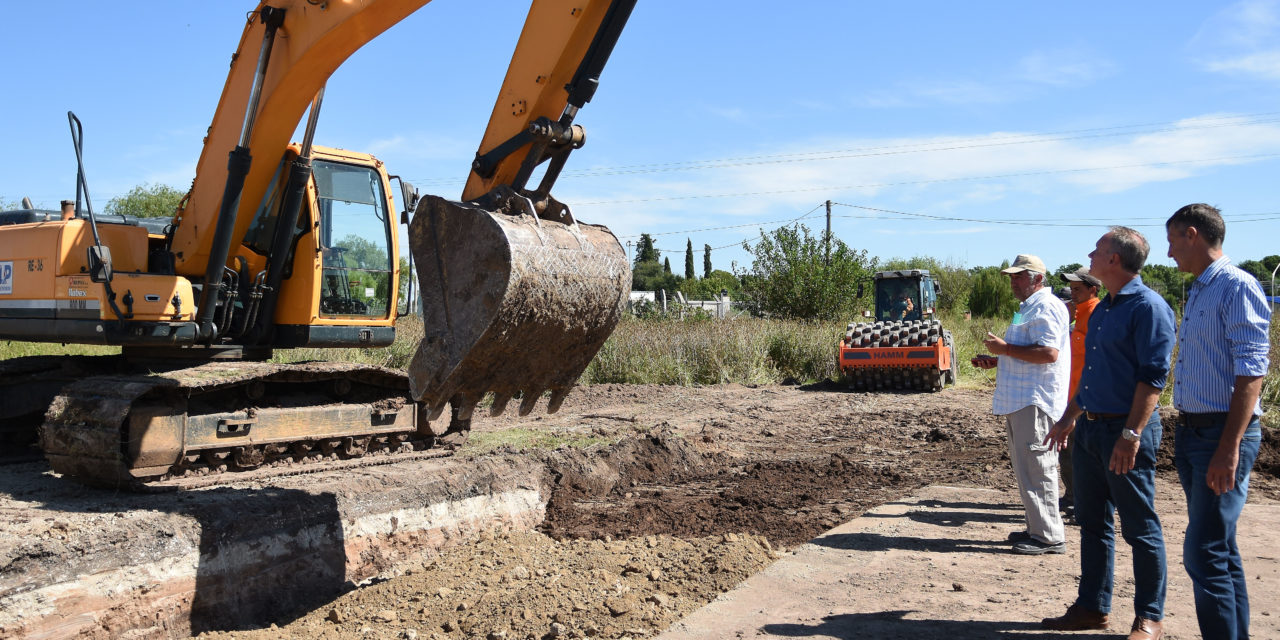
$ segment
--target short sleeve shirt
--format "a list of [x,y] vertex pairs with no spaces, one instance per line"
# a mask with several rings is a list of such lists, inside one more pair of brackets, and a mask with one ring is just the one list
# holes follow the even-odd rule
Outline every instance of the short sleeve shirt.
[[1001,357],[997,370],[997,384],[993,399],[993,414],[1008,415],[1029,406],[1037,406],[1056,421],[1062,416],[1066,409],[1070,372],[1070,329],[1066,306],[1050,293],[1049,289],[1043,288],[1030,295],[1020,306],[1018,322],[1009,326],[1003,339],[1011,345],[1051,347],[1058,350],[1058,357],[1053,363],[1037,364],[1006,356]]

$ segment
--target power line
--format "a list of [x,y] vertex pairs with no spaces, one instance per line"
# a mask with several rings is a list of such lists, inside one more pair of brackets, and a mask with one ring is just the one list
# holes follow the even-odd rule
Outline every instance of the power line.
[[[789,224],[804,219],[824,205],[820,204],[799,217],[786,220],[769,221],[705,228],[682,231],[652,233],[646,234],[652,236],[686,234],[693,233],[749,227],[755,227],[773,224]],[[624,238],[639,238],[641,234],[618,236]]]

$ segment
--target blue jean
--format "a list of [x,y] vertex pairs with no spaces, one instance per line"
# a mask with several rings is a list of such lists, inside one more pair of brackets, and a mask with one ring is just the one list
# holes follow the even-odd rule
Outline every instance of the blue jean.
[[1114,583],[1115,532],[1113,510],[1121,517],[1123,538],[1132,549],[1135,584],[1134,609],[1136,616],[1155,621],[1162,620],[1167,584],[1167,573],[1163,534],[1154,503],[1156,454],[1163,434],[1158,412],[1154,412],[1143,429],[1134,468],[1122,476],[1109,470],[1110,461],[1115,444],[1125,427],[1125,418],[1093,420],[1081,418],[1074,433],[1075,449],[1072,455],[1076,519],[1081,531],[1081,577],[1076,604],[1087,609],[1104,613],[1110,612]]
[[1179,425],[1175,434],[1175,463],[1188,505],[1188,521],[1183,550],[1183,564],[1192,580],[1198,621],[1202,637],[1229,640],[1248,639],[1249,609],[1245,573],[1236,540],[1236,524],[1246,501],[1250,473],[1258,454],[1261,441],[1261,425],[1255,417],[1247,429],[1240,446],[1234,489],[1220,496],[1215,495],[1206,482],[1207,469],[1222,435],[1224,424],[1195,428]]

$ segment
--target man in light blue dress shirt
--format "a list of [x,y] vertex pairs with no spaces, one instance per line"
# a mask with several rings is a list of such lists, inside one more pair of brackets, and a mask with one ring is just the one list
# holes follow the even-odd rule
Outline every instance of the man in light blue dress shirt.
[[1174,405],[1179,411],[1175,441],[1175,465],[1187,499],[1189,521],[1184,541],[1183,564],[1192,580],[1198,620],[1203,638],[1235,640],[1248,638],[1249,610],[1245,575],[1236,539],[1236,524],[1246,501],[1250,473],[1261,445],[1260,392],[1269,364],[1269,307],[1257,278],[1232,265],[1221,249],[1226,227],[1217,208],[1204,204],[1193,204],[1180,208],[1166,223],[1169,252],[1181,271],[1195,274],[1178,334],[1179,353],[1174,372]]

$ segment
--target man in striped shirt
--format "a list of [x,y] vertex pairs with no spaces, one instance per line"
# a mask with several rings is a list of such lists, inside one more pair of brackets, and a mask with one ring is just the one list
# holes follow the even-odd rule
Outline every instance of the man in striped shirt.
[[1192,580],[1198,620],[1202,637],[1227,640],[1248,639],[1249,611],[1245,574],[1236,540],[1236,524],[1246,500],[1250,473],[1261,445],[1260,392],[1269,364],[1269,307],[1257,278],[1232,265],[1221,249],[1226,227],[1218,210],[1206,204],[1190,204],[1179,209],[1166,223],[1169,252],[1181,271],[1195,274],[1178,335],[1179,352],[1174,372],[1174,405],[1179,411],[1175,436],[1175,465],[1187,499],[1189,521],[1184,541],[1183,564]]

